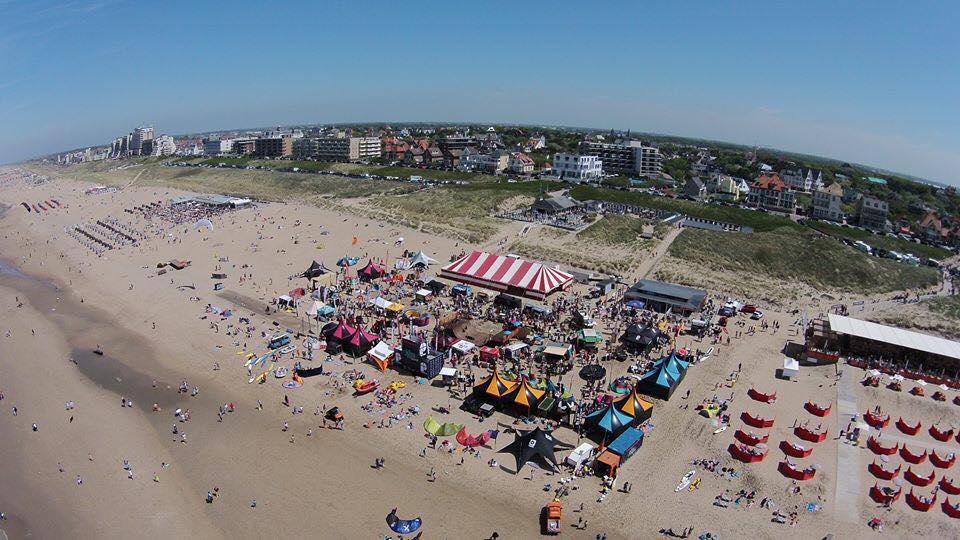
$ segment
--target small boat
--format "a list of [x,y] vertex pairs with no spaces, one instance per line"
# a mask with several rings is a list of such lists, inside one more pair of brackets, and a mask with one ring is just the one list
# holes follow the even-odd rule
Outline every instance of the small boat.
[[294,344],[289,344],[279,350],[280,354],[286,354],[291,353],[296,350],[297,346]]
[[104,353],[101,348],[97,348],[92,351],[92,352],[97,355],[102,356],[104,355]]
[[675,492],[679,492],[689,487],[692,479],[696,473],[695,469],[685,474],[682,479],[680,483],[676,486]]
[[355,395],[361,395],[369,393],[375,390],[379,387],[379,382],[375,380],[371,381],[365,381],[362,379],[358,379],[353,386],[355,390]]
[[288,374],[288,369],[284,366],[280,366],[274,370],[274,376],[277,378],[283,378],[287,376]]

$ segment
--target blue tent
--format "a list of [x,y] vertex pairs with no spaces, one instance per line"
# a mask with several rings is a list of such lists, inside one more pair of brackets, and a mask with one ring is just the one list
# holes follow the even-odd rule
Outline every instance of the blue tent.
[[636,387],[638,391],[644,394],[662,399],[669,400],[676,388],[682,380],[690,364],[679,358],[674,350],[671,354],[657,360],[649,371],[641,376]]
[[616,409],[612,403],[606,407],[590,414],[585,417],[584,421],[587,426],[593,429],[597,429],[609,434],[614,434],[629,426],[634,419],[630,416]]

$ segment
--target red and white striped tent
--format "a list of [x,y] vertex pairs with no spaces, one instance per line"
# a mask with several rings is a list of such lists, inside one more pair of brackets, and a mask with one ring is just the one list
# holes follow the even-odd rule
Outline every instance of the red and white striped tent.
[[468,284],[503,292],[508,294],[542,300],[554,292],[565,289],[573,282],[573,276],[555,268],[551,268],[541,263],[534,263],[517,258],[493,254],[480,251],[474,251],[444,267],[440,273],[441,277]]

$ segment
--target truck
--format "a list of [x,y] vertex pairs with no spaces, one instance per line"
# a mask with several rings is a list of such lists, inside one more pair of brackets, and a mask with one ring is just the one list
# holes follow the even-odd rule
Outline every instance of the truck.
[[562,504],[559,499],[555,499],[543,507],[542,511],[544,531],[549,535],[556,535],[561,533],[562,529]]

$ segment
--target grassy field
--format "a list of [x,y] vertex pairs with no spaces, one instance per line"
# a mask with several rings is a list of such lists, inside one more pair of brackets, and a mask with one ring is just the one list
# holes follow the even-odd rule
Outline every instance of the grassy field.
[[824,238],[813,232],[787,229],[749,235],[717,232],[686,228],[670,247],[669,254],[684,263],[699,266],[709,270],[723,271],[763,278],[769,287],[787,286],[793,282],[800,282],[819,290],[837,290],[864,294],[902,290],[928,286],[938,282],[937,270],[927,267],[916,267],[863,254],[830,238]]
[[735,207],[704,204],[686,200],[666,198],[643,193],[597,188],[592,186],[578,185],[571,190],[571,196],[579,201],[596,200],[619,202],[683,213],[693,217],[749,226],[758,232],[769,231],[781,228],[801,229],[802,227],[786,217],[780,215],[749,210]]
[[865,230],[849,227],[844,227],[819,221],[810,220],[806,222],[810,227],[830,235],[847,238],[853,241],[862,241],[872,246],[887,250],[892,250],[902,253],[911,253],[919,257],[939,259],[949,258],[953,254],[948,250],[934,246],[926,245],[908,241],[898,238],[893,238],[883,235],[877,235]]

